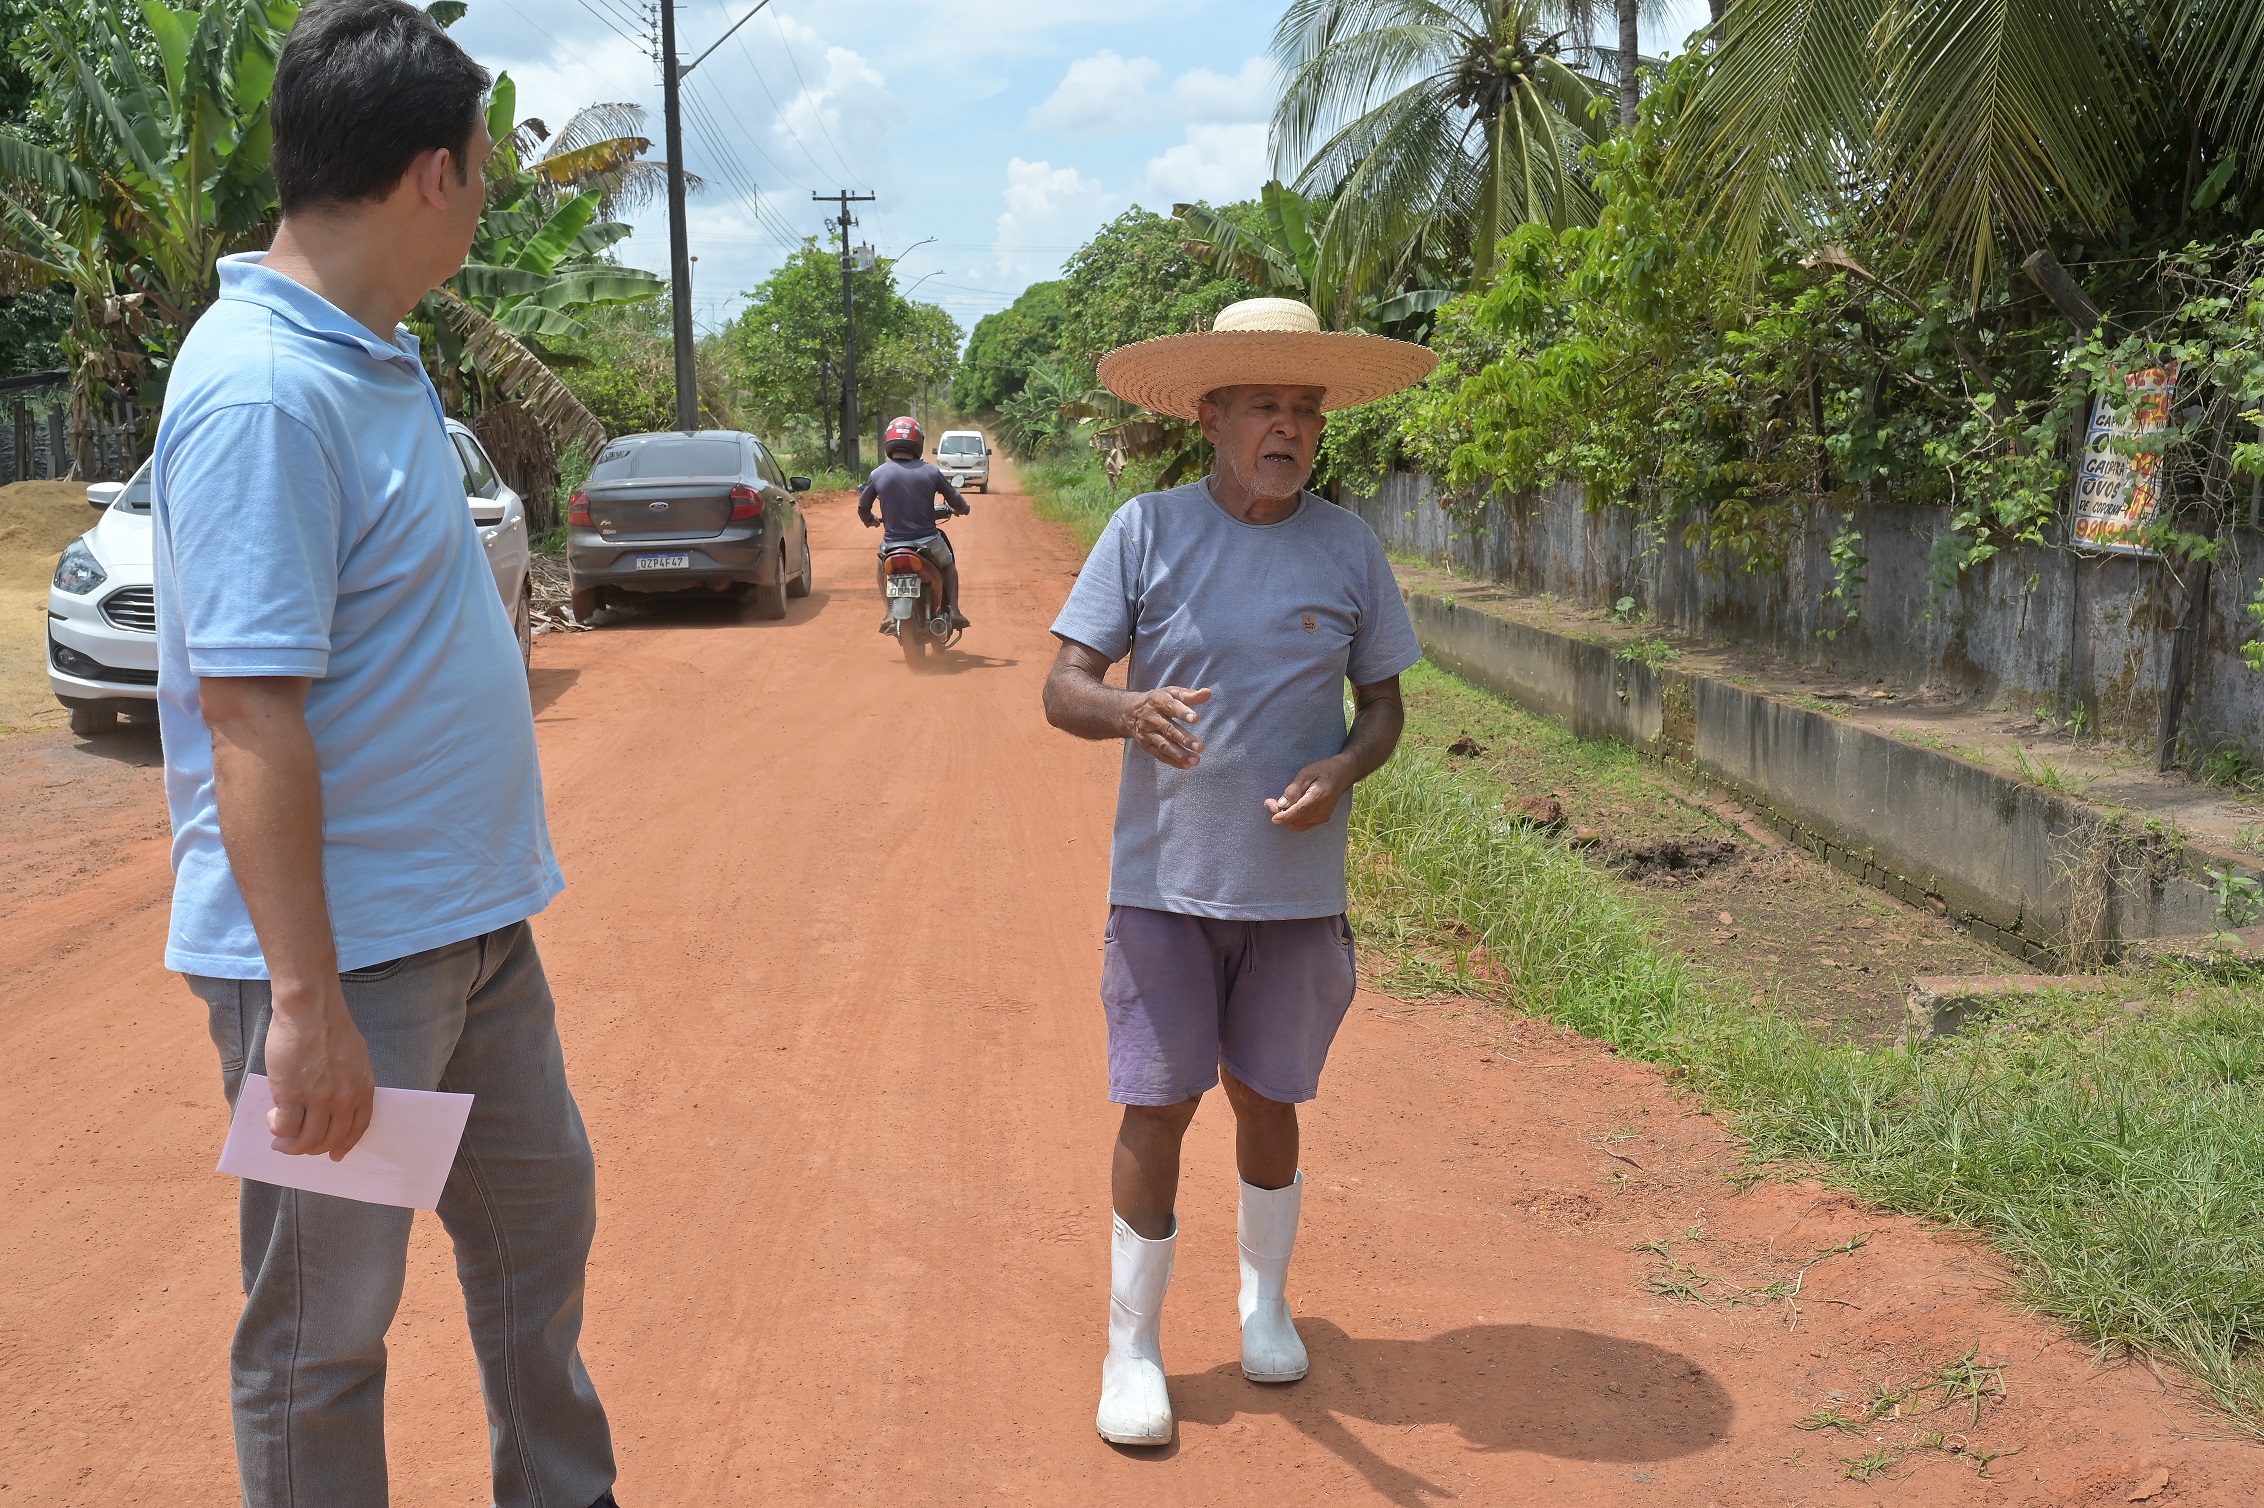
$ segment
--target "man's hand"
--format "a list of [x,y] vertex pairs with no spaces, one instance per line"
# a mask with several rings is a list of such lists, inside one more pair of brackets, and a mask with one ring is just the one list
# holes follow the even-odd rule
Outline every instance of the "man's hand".
[[1130,694],[1122,715],[1122,735],[1136,742],[1143,750],[1162,763],[1177,769],[1194,769],[1205,744],[1190,731],[1199,714],[1194,710],[1212,699],[1212,690],[1162,687],[1144,693]]
[[1331,820],[1337,801],[1355,785],[1356,778],[1351,763],[1341,754],[1314,763],[1299,771],[1279,798],[1269,798],[1264,802],[1274,824],[1301,831],[1310,829]]
[[341,990],[333,980],[327,989],[316,987],[315,996],[286,1003],[286,992],[278,987],[265,1045],[265,1061],[275,1105],[267,1120],[275,1151],[301,1155],[329,1154],[335,1162],[351,1150],[369,1127],[374,1097],[374,1081],[366,1043],[349,1015]]
[[866,528],[874,528],[880,526],[880,521],[874,517],[864,516],[860,519]]

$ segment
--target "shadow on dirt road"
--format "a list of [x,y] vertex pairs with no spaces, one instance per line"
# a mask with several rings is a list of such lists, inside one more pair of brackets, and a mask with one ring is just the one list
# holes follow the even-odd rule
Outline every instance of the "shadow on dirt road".
[[1441,1423],[1455,1429],[1470,1448],[1483,1453],[1519,1452],[1597,1463],[1643,1463],[1690,1455],[1728,1439],[1735,1410],[1729,1394],[1710,1372],[1683,1354],[1646,1342],[1574,1328],[1513,1324],[1468,1326],[1425,1339],[1355,1338],[1327,1319],[1300,1316],[1298,1323],[1313,1361],[1309,1378],[1292,1388],[1251,1385],[1235,1362],[1170,1381],[1180,1421],[1223,1427],[1239,1415],[1274,1415],[1360,1472],[1378,1493],[1407,1507],[1457,1496],[1456,1491],[1382,1458],[1346,1428],[1346,1417],[1402,1431]]

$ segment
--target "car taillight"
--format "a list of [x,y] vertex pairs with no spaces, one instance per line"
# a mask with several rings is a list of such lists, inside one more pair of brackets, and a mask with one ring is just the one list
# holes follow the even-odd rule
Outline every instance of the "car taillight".
[[734,522],[759,518],[763,511],[763,495],[755,488],[741,484],[732,486],[729,495],[731,505],[730,520]]
[[570,496],[568,512],[568,521],[570,525],[594,527],[587,492],[577,491]]

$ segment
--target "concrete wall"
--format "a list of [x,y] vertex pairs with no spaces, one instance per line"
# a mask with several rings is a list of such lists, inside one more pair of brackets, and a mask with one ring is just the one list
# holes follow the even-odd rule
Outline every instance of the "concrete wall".
[[[1534,595],[1552,593],[1571,604],[1607,610],[1625,596],[1661,625],[1705,638],[1751,646],[1803,664],[1832,666],[1854,676],[1943,689],[2023,711],[2081,703],[2094,728],[2151,754],[2172,633],[2186,594],[2161,562],[2072,556],[2063,551],[2018,546],[1972,570],[1936,601],[1929,598],[1926,565],[1948,521],[1946,509],[1886,505],[1858,507],[1854,520],[1868,562],[1857,621],[1843,626],[1844,606],[1823,599],[1833,580],[1828,545],[1842,525],[1836,512],[1813,518],[1781,572],[1757,573],[1694,552],[1679,536],[1645,537],[1626,508],[1590,512],[1572,487],[1492,501],[1473,518],[1452,517],[1434,503],[1428,478],[1401,473],[1388,476],[1376,497],[1344,497],[1392,547]],[[2203,652],[2182,724],[2197,747],[2240,739],[2264,759],[2264,677],[2246,668],[2236,651],[2253,626],[2243,612],[2264,568],[2264,534],[2243,528],[2233,541],[2242,563],[2215,572]]]
[[1985,940],[2030,963],[2056,967],[2071,944],[2117,941],[2210,932],[2218,924],[2206,868],[2223,864],[2254,874],[2257,866],[2224,854],[2165,843],[2137,829],[2105,822],[2089,808],[1943,753],[1896,740],[1710,677],[1617,659],[1607,646],[1591,644],[1417,592],[1408,594],[1409,610],[1428,656],[1444,667],[1581,735],[1628,741],[1733,790],[1781,834],[1860,880],[1957,919]]

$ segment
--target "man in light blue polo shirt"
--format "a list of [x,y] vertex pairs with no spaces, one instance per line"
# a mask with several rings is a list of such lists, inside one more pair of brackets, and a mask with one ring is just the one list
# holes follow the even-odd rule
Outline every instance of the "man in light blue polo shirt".
[[[283,217],[269,253],[224,259],[219,297],[185,340],[171,379],[154,462],[160,691],[176,885],[166,958],[206,1003],[230,1102],[249,1071],[271,1080],[275,1146],[292,1154],[345,1156],[368,1126],[374,1086],[472,1093],[471,1118],[437,1211],[454,1243],[489,1415],[494,1499],[502,1508],[613,1505],[614,1459],[605,1415],[578,1354],[586,1262],[594,1227],[594,1160],[565,1076],[552,1000],[527,922],[563,887],[547,836],[530,705],[518,651],[469,514],[438,396],[400,319],[462,264],[482,209],[487,75],[422,13],[401,0],[331,0],[306,8],[282,50],[272,94],[273,166]],[[386,1335],[402,1290],[412,1211],[245,1181],[239,1207],[246,1304],[231,1351],[232,1399],[243,1499],[251,1507],[377,1508],[388,1501],[383,1422]]]

